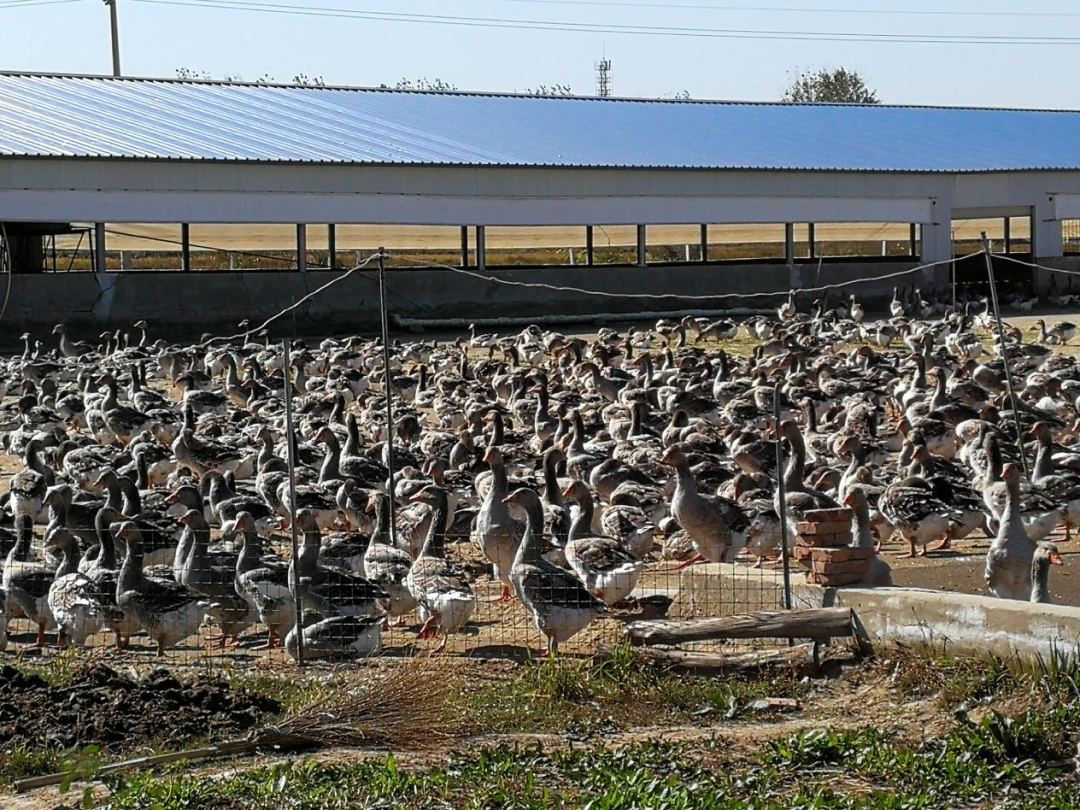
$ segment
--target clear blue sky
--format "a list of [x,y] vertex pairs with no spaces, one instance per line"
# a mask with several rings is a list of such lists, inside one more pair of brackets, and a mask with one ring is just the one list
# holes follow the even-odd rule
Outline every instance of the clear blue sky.
[[[795,67],[842,66],[861,70],[885,102],[1080,108],[1080,44],[1045,46],[763,41],[643,36],[590,32],[504,30],[369,20],[322,18],[119,0],[123,69],[129,75],[172,77],[179,66],[254,80],[265,73],[283,82],[302,72],[336,84],[375,85],[405,77],[438,76],[464,89],[511,91],[560,82],[585,95],[595,90],[593,62],[605,52],[612,61],[615,95],[657,97],[685,90],[696,98],[776,99]],[[934,3],[929,0],[844,0],[650,0],[668,8],[604,6],[513,0],[440,1],[436,0],[292,0],[292,5],[386,12],[646,26],[939,35],[1032,36],[1053,37],[1080,34],[1080,5],[1062,0],[965,0]],[[98,0],[22,7],[0,0],[0,69],[104,74],[110,71],[108,9]],[[809,8],[962,12],[957,16],[823,13],[794,10]],[[1022,13],[1026,16],[968,17],[970,11]],[[1074,17],[1029,16],[1033,13],[1072,12]],[[788,7],[787,11],[763,12],[761,6]],[[714,8],[675,8],[680,3]],[[758,10],[731,10],[741,4]]]

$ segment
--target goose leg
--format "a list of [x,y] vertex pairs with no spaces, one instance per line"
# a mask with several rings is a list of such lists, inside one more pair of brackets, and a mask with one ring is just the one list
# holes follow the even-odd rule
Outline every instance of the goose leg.
[[272,649],[277,646],[279,646],[279,641],[273,627],[268,627],[268,638],[265,644],[256,646],[254,649]]
[[913,559],[919,556],[916,552],[916,542],[913,537],[908,540],[910,547],[909,553],[904,555],[900,555],[899,559]]
[[932,547],[929,547],[929,550],[934,551],[951,549],[951,542],[954,531],[951,527],[939,542],[938,544]]
[[437,655],[442,653],[446,650],[448,642],[448,634],[444,634],[441,643],[432,651],[431,655]]
[[706,558],[699,553],[692,558],[672,568],[668,569],[670,571],[680,571],[686,568],[699,563],[706,562]]
[[504,603],[513,601],[514,598],[510,586],[504,583],[501,595],[496,598],[488,600],[493,603]]
[[36,646],[40,648],[44,647],[46,643],[45,625],[39,623],[38,628],[38,633],[36,642]]
[[157,657],[165,657],[165,646],[164,637],[158,639],[157,644]]
[[67,637],[64,631],[61,628],[58,632],[58,646],[61,650],[66,649],[68,645],[67,641]]
[[437,635],[437,630],[435,629],[435,625],[440,617],[433,615],[427,619],[421,628],[418,634],[418,639],[425,639],[433,637]]

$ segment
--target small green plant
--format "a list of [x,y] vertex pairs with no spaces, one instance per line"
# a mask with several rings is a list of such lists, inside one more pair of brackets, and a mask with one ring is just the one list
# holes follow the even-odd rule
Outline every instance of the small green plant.
[[[64,778],[59,787],[59,793],[63,795],[67,794],[76,782],[90,782],[96,778],[103,763],[100,755],[101,749],[97,746],[89,746],[83,749],[72,752],[63,762],[62,770],[66,772]],[[81,806],[85,808],[94,807],[93,785],[85,784],[82,791]]]
[[20,743],[0,751],[0,783],[8,784],[24,779],[45,774],[59,772],[62,761],[62,752],[53,748],[32,748]]

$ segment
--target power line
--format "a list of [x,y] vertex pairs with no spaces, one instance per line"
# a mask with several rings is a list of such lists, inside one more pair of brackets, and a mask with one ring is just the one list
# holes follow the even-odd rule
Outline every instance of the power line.
[[7,2],[0,2],[0,11],[29,7],[43,6],[81,2],[86,0],[7,0]]
[[320,17],[486,28],[509,29],[695,38],[786,41],[816,41],[884,43],[1009,45],[1078,45],[1080,41],[1078,37],[1058,37],[959,35],[884,34],[863,32],[805,32],[784,30],[738,29],[582,23],[554,21],[361,11],[330,7],[310,7],[240,0],[134,0],[143,3],[212,9]]
[[523,4],[592,7],[603,7],[693,10],[775,13],[799,13],[890,16],[921,16],[1015,18],[1080,18],[1080,12],[979,11],[848,8],[800,7],[774,6],[769,7],[737,5],[647,2],[630,2],[626,0],[496,0],[500,2]]

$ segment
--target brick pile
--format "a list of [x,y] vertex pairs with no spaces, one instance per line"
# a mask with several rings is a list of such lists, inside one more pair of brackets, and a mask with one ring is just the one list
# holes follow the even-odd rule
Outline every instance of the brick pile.
[[866,576],[875,549],[851,547],[853,536],[851,530],[852,513],[849,508],[806,511],[804,521],[797,524],[798,537],[792,558],[807,570],[806,577],[807,582],[828,587],[836,587],[856,584]]

